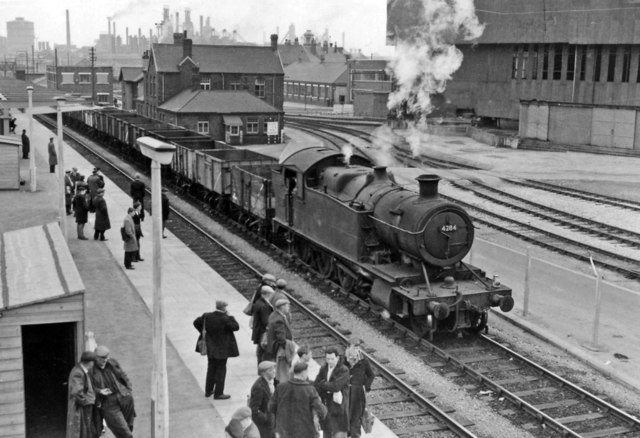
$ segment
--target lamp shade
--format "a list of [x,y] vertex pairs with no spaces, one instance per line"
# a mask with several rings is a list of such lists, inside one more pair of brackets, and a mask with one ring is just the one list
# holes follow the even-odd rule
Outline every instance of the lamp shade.
[[145,136],[137,139],[136,141],[143,155],[164,165],[168,164],[171,162],[176,149],[176,146],[151,137]]

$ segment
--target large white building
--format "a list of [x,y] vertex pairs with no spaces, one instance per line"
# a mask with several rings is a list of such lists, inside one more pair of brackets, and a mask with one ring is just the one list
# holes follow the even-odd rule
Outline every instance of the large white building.
[[14,20],[6,22],[7,34],[7,53],[11,54],[12,53],[23,51],[31,52],[31,48],[35,43],[34,23],[30,21],[26,21],[23,17],[18,17]]

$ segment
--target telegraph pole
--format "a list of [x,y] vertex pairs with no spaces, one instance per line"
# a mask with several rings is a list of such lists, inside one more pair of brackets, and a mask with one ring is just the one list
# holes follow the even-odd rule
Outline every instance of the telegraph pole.
[[92,98],[92,105],[96,106],[95,105],[95,64],[96,58],[95,49],[96,48],[92,47],[89,50],[89,57],[91,64],[91,76]]

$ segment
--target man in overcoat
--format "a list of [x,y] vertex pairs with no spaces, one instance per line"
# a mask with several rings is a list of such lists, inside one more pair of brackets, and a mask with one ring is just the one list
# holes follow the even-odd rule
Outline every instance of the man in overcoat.
[[57,154],[54,142],[53,141],[53,137],[51,137],[49,142],[48,145],[48,153],[49,159],[50,173],[55,173],[55,167],[58,163]]
[[134,419],[136,415],[132,390],[132,385],[127,375],[117,361],[110,357],[110,350],[104,346],[98,346],[95,351],[96,363],[90,374],[92,383],[97,394],[100,407],[100,412],[110,430],[116,438],[133,438]]
[[275,390],[274,384],[275,370],[276,363],[269,361],[262,361],[258,366],[259,377],[251,387],[249,405],[253,422],[259,429],[261,438],[275,438],[275,420],[272,413],[269,410],[269,402]]
[[314,414],[320,419],[324,418],[327,413],[327,409],[322,403],[317,391],[308,380],[308,363],[298,363],[294,366],[292,379],[276,386],[274,394],[269,403],[269,410],[275,415],[276,427],[276,432],[280,438],[317,438],[317,431],[314,420]]
[[132,216],[136,211],[131,207],[129,207],[123,223],[124,232],[122,236],[128,238],[123,242],[124,254],[124,265],[126,269],[131,270],[136,269],[131,265],[138,248],[134,221]]
[[144,199],[146,192],[146,186],[144,182],[140,180],[140,175],[136,173],[133,181],[130,186],[130,194],[132,198],[134,203],[138,201],[141,205],[140,218],[143,222],[145,215],[144,208]]
[[30,140],[26,133],[26,130],[24,130],[23,129],[21,138],[22,144],[22,149],[23,159],[27,159],[29,158],[30,148]]
[[90,371],[94,364],[95,358],[94,352],[86,351],[81,354],[80,362],[73,367],[70,373],[68,381],[68,400],[67,417],[66,438],[96,438],[100,436],[102,425],[97,423],[100,417],[96,415],[96,395],[89,375]]
[[267,329],[267,354],[270,354],[269,358],[275,361],[277,365],[276,379],[279,383],[287,380],[289,376],[289,371],[295,354],[295,350],[289,318],[289,307],[290,303],[287,298],[276,301],[275,310],[270,314]]
[[326,363],[320,368],[315,380],[314,385],[328,411],[327,415],[321,423],[324,438],[346,438],[349,427],[349,383],[350,377],[348,368],[342,362],[339,356],[339,352],[336,347],[328,347],[325,351],[325,359]]
[[274,292],[272,288],[268,286],[262,286],[260,293],[260,297],[254,304],[252,310],[253,323],[252,330],[252,340],[256,347],[256,353],[258,365],[264,360],[272,360],[271,354],[266,354],[266,346],[262,344],[262,339],[267,331],[269,321],[269,317],[273,311],[273,308],[270,299]]
[[96,196],[99,189],[100,189],[101,179],[98,173],[98,169],[94,168],[91,175],[88,177],[86,182],[88,186],[90,197],[89,206],[91,211],[94,212],[95,208],[93,201]]
[[94,235],[94,240],[98,240],[99,237],[101,241],[106,241],[104,233],[111,228],[107,205],[104,196],[105,190],[101,188],[97,190],[96,196],[93,200],[93,204],[96,212],[94,227],[95,230]]
[[73,205],[77,226],[77,235],[79,240],[87,240],[84,234],[84,227],[88,220],[88,203],[86,197],[86,188],[79,184],[76,190],[76,194],[73,200]]
[[237,343],[235,337],[234,332],[239,330],[239,325],[235,318],[227,312],[227,303],[221,300],[216,300],[216,310],[213,312],[206,313],[194,320],[193,324],[198,332],[202,332],[203,326],[206,322],[206,335],[205,340],[207,347],[207,352],[208,364],[205,387],[205,397],[210,397],[212,394],[216,400],[222,400],[229,399],[230,395],[224,394],[227,359],[231,357],[238,357],[239,353]]

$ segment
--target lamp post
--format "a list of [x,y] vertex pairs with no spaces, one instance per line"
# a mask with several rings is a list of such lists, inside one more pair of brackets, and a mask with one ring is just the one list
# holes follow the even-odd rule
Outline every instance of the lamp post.
[[[36,173],[35,150],[35,143],[30,149],[30,156],[29,160],[30,172],[30,191],[35,192],[37,188]],[[30,85],[26,87],[28,94],[28,113],[29,117],[28,122],[28,136],[31,142],[32,138],[33,128],[33,86]]]
[[162,299],[161,280],[161,270],[162,264],[161,251],[162,233],[161,180],[161,164],[169,164],[172,160],[176,147],[172,145],[150,137],[141,137],[136,140],[143,155],[151,159],[152,195],[152,207],[153,229],[152,235],[153,249],[153,318],[152,323],[153,357],[151,395],[151,438],[169,438],[169,402],[166,357],[166,345]]
[[66,101],[66,97],[56,97],[57,105],[57,121],[58,163],[59,193],[59,204],[60,226],[65,240],[67,240],[67,230],[66,225],[67,219],[65,201],[65,179],[64,160],[63,137],[62,107]]

